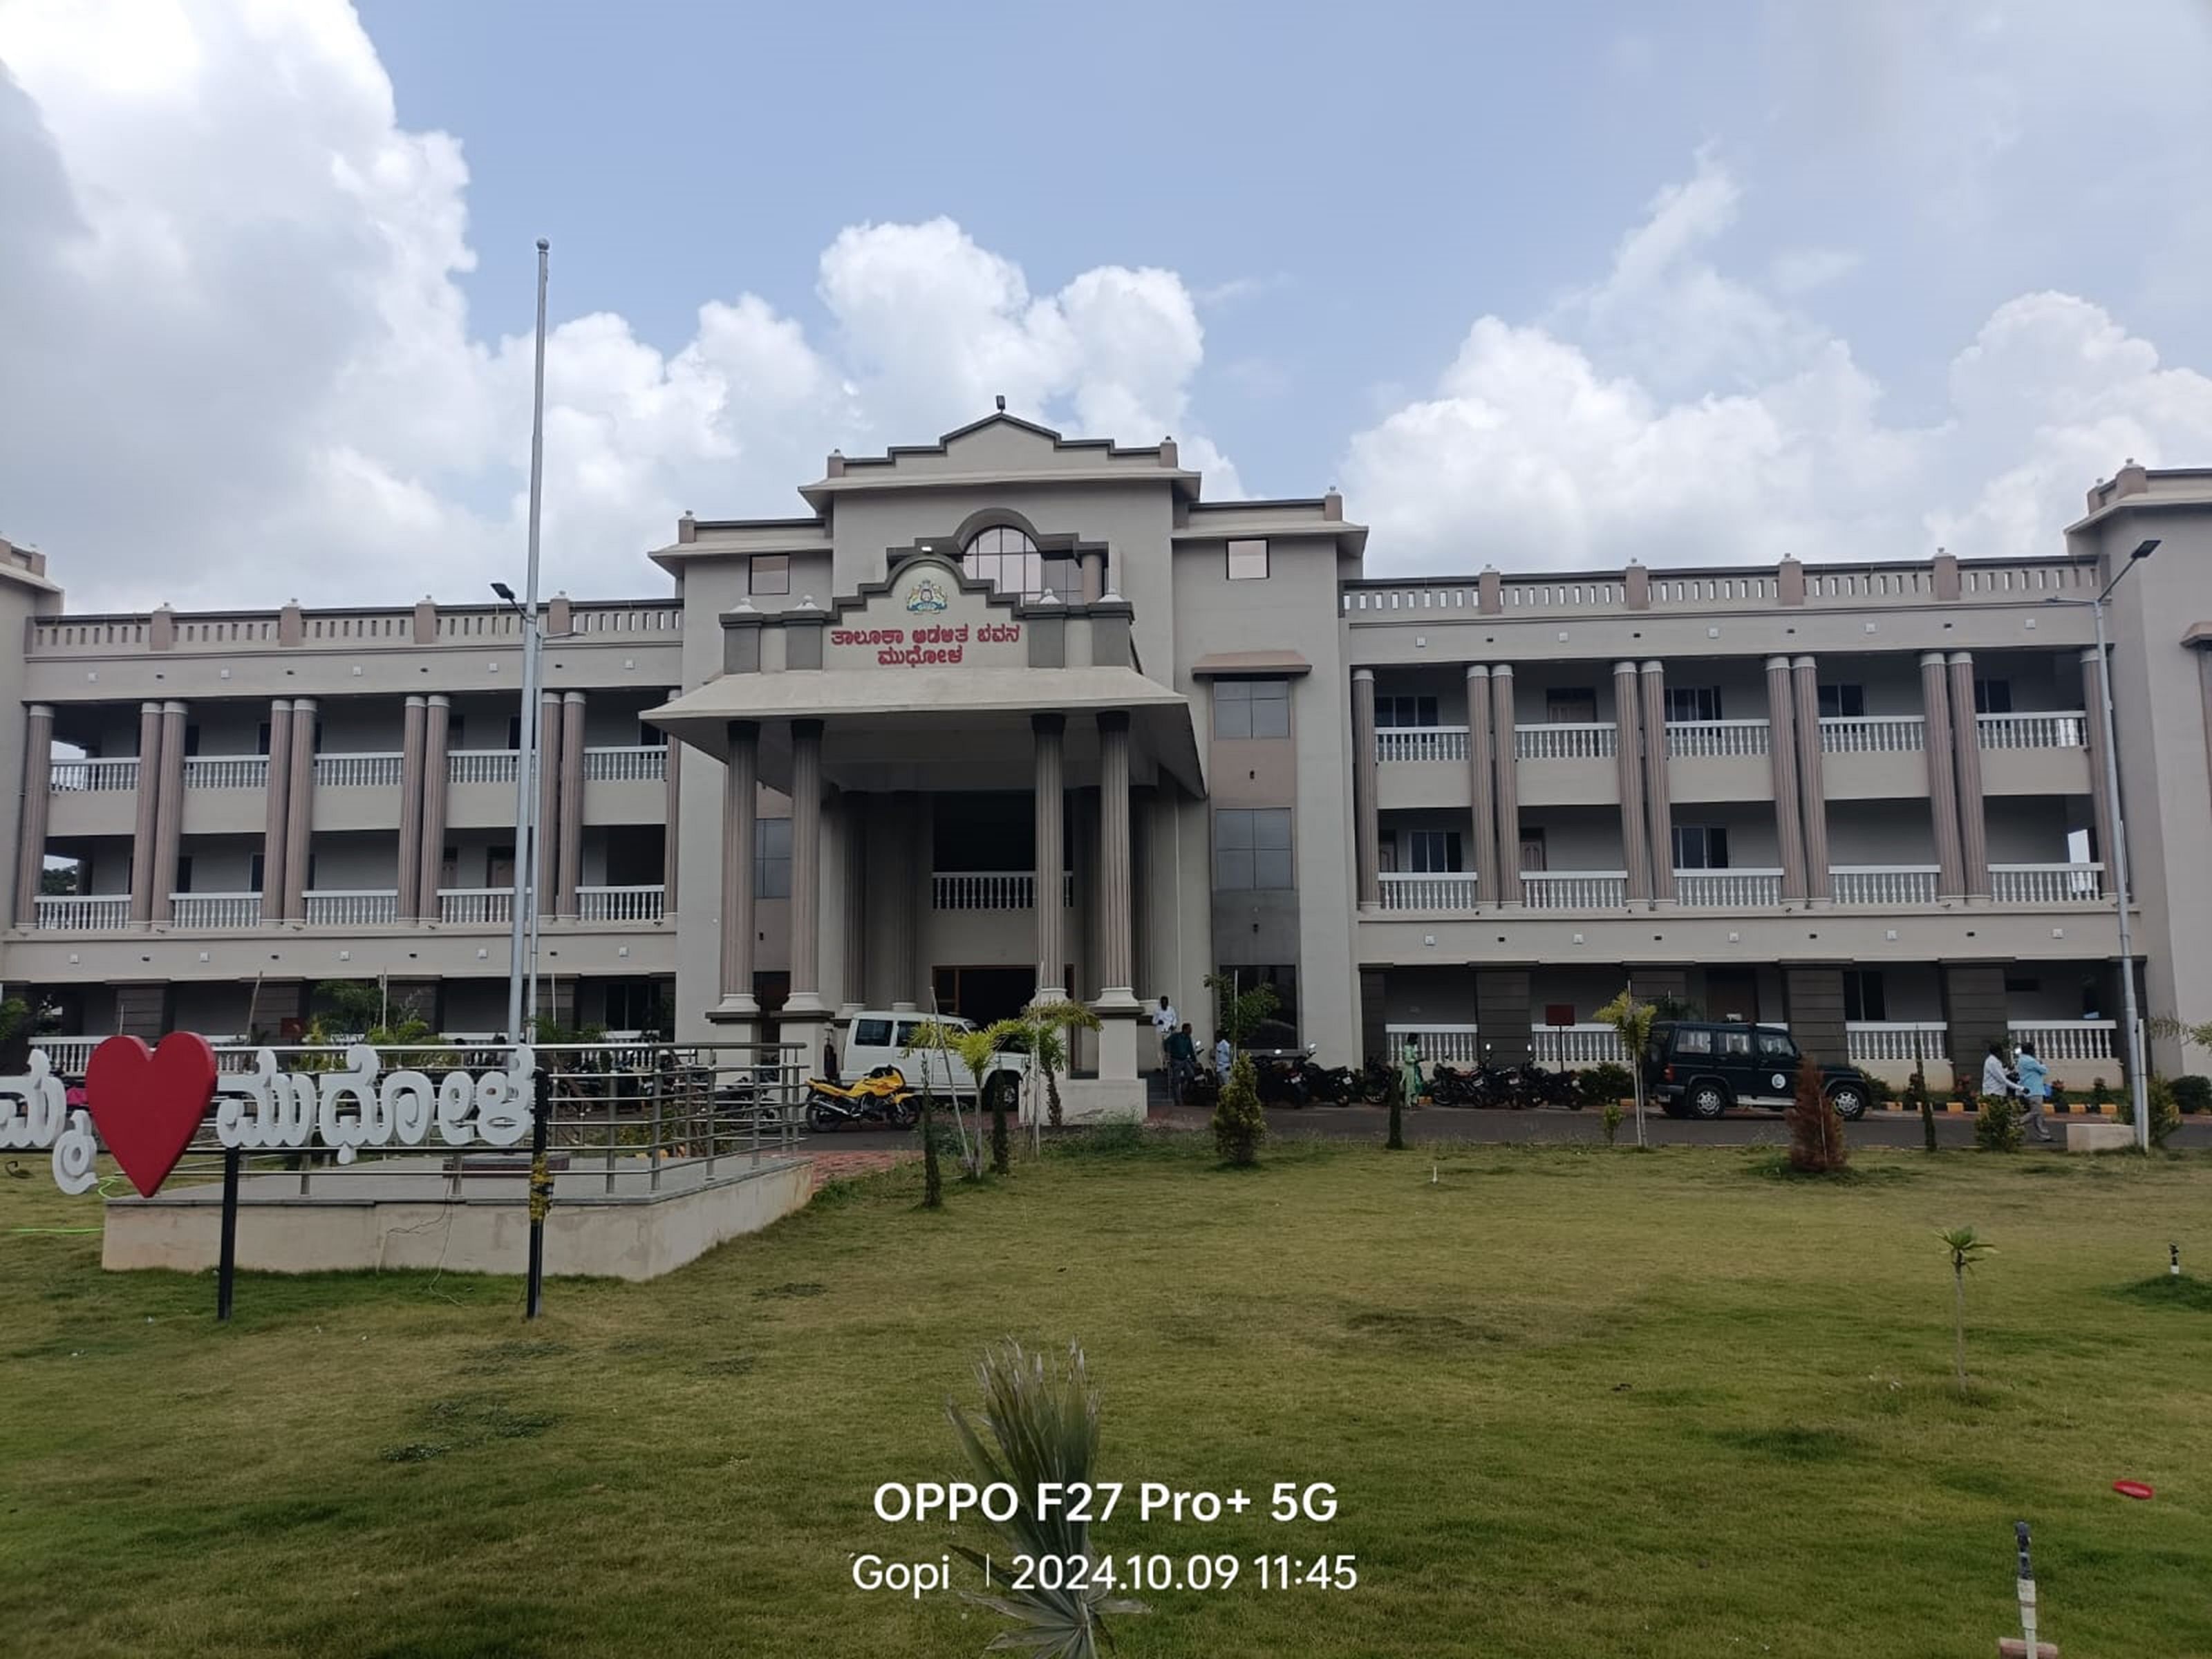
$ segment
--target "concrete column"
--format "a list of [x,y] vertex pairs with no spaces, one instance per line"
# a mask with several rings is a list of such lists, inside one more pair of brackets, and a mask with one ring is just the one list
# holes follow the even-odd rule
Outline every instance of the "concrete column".
[[1842,969],[1825,965],[1784,966],[1783,973],[1786,1012],[1791,1033],[1800,1048],[1821,1064],[1844,1064],[1849,1058],[1844,1003]]
[[721,1000],[715,1013],[724,1019],[752,1019],[759,1008],[752,993],[757,926],[754,872],[758,778],[758,726],[751,721],[732,721],[727,726],[729,757],[726,768],[722,835],[720,948]]
[[666,744],[665,761],[665,794],[664,854],[664,915],[672,920],[678,915],[678,894],[680,802],[680,760],[684,745],[672,738]]
[[1666,729],[1663,663],[1652,659],[1639,665],[1650,856],[1652,871],[1652,896],[1656,902],[1671,903],[1677,898],[1673,853],[1670,770]]
[[1509,665],[1493,665],[1490,677],[1493,757],[1493,798],[1499,841],[1500,882],[1493,900],[1499,904],[1520,905],[1524,898],[1521,878],[1517,785],[1517,758],[1513,671]]
[[563,695],[559,795],[559,827],[556,899],[557,915],[572,919],[579,915],[578,889],[581,871],[586,699],[584,692],[571,690]]
[[1798,656],[1791,662],[1802,848],[1808,895],[1818,902],[1832,896],[1822,752],[1820,749],[1816,667],[1812,656]]
[[846,792],[841,796],[844,945],[844,977],[841,1013],[856,1012],[866,1006],[867,994],[866,973],[868,941],[866,891],[868,797],[863,793]]
[[929,872],[921,867],[917,854],[927,840],[922,797],[915,791],[902,791],[890,796],[888,820],[880,826],[888,836],[892,854],[890,864],[892,878],[881,907],[882,964],[878,973],[887,988],[886,1002],[914,1004],[919,1000],[918,967],[919,907]]
[[554,917],[557,913],[560,779],[563,738],[562,701],[560,692],[549,690],[541,693],[537,823],[531,878],[537,899],[537,911],[541,920]]
[[13,921],[19,929],[35,926],[37,902],[42,883],[51,798],[52,711],[49,705],[32,704],[27,711],[23,795],[19,825],[18,862]]
[[276,699],[271,702],[265,787],[264,866],[260,915],[265,924],[284,918],[288,870],[291,732],[294,705],[289,699]]
[[1035,757],[1035,884],[1036,947],[1039,963],[1037,997],[1047,1000],[1065,998],[1065,910],[1062,902],[1064,857],[1064,714],[1053,713],[1031,714]]
[[422,808],[424,792],[424,748],[427,727],[427,698],[418,695],[406,697],[403,727],[402,793],[397,861],[398,914],[403,921],[415,921],[422,915],[419,876],[422,839]]
[[1988,898],[1991,894],[1978,717],[1976,713],[1972,659],[1969,652],[1954,652],[1948,657],[1948,686],[1952,712],[1953,749],[1957,780],[1957,813],[1960,828],[1961,866],[1966,895]]
[[1379,820],[1376,766],[1374,671],[1361,666],[1352,671],[1352,775],[1357,903],[1364,911],[1380,908],[1379,857]]
[[140,926],[153,920],[155,872],[158,866],[156,825],[161,781],[162,704],[155,701],[141,704],[135,821],[131,868],[131,921]]
[[305,919],[305,897],[309,873],[314,776],[316,704],[313,699],[295,699],[289,742],[283,917],[294,921]]
[[1079,555],[1081,599],[1086,605],[1097,603],[1103,596],[1104,554],[1099,550],[1084,551]]
[[[1949,1057],[1954,1072],[1978,1084],[1990,1042],[2009,1045],[2008,1002],[2005,988],[2003,963],[1942,963],[1942,990],[1949,1041]],[[2118,1044],[2124,1052],[2126,1046],[2124,1039]]]
[[821,997],[820,951],[823,721],[799,719],[791,723],[792,759],[791,802],[792,888],[790,904],[790,991],[784,1007],[785,1016],[828,1013]]
[[161,706],[160,791],[157,801],[151,917],[155,923],[166,925],[173,920],[173,904],[172,892],[176,878],[180,851],[186,708],[181,702],[166,702]]
[[1100,756],[1100,829],[1097,877],[1099,939],[1097,951],[1103,1000],[1120,996],[1133,1003],[1132,851],[1129,792],[1129,715],[1117,710],[1097,715]]
[[1782,896],[1785,902],[1801,901],[1810,896],[1828,896],[1831,889],[1825,871],[1813,871],[1806,857],[1804,811],[1800,799],[1795,694],[1788,657],[1768,657],[1765,664],[1770,716],[1770,762],[1782,879]]
[[1920,660],[1924,714],[1924,757],[1939,874],[1939,894],[1945,897],[1958,897],[1965,893],[1956,790],[1949,698],[1943,653],[1923,653]]
[[411,873],[403,870],[403,882],[412,880],[417,894],[416,913],[421,919],[439,920],[441,906],[439,892],[442,872],[443,836],[446,832],[449,779],[450,700],[445,694],[433,694],[426,697],[422,823],[416,867]]
[[1616,762],[1624,860],[1626,870],[1626,896],[1630,903],[1648,902],[1652,896],[1651,874],[1639,713],[1640,692],[1637,663],[1621,659],[1613,666],[1616,716]]
[[[2081,653],[2082,688],[2085,711],[2084,731],[2093,815],[2095,859],[2103,864],[2102,890],[2108,894],[2114,892],[2117,880],[2114,835],[2110,801],[2106,785],[2106,739],[2103,719],[2103,666],[2094,647]],[[2209,763],[2212,765],[2212,652],[2199,651],[2200,674],[2203,677]]]
[[1490,704],[1490,670],[1486,665],[1468,665],[1464,671],[1468,732],[1468,750],[1471,805],[1470,861],[1476,878],[1477,902],[1498,902],[1507,896],[1499,856],[1495,809],[1495,786]]

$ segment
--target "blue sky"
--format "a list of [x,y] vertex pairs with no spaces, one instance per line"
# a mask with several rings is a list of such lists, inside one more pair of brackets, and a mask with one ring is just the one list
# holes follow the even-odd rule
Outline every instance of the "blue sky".
[[72,588],[117,602],[263,600],[277,573],[310,597],[400,597],[512,562],[535,236],[556,244],[548,557],[578,592],[641,587],[673,511],[787,513],[825,450],[918,440],[981,411],[994,390],[1054,422],[1148,442],[1170,429],[1209,465],[1209,493],[1308,494],[1343,483],[1382,569],[1726,560],[2051,552],[2071,502],[2124,458],[2212,465],[2211,192],[2212,15],[2197,0],[2058,3],[1614,6],[752,7],[309,0],[275,9],[210,0],[9,0],[0,29],[0,228],[29,258],[0,290],[32,337],[0,347],[17,441],[0,450],[0,532],[45,545]]

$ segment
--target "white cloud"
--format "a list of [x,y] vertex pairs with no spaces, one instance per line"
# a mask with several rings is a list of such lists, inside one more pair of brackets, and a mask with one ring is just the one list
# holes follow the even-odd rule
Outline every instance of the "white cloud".
[[2024,295],[2002,305],[1953,363],[1945,418],[1922,428],[1885,422],[1880,388],[1841,341],[1781,301],[1717,270],[1709,255],[1739,207],[1735,182],[1711,155],[1700,155],[1692,179],[1656,197],[1645,221],[1621,240],[1608,276],[1527,326],[1480,318],[1429,397],[1399,406],[1352,438],[1344,471],[1352,507],[1375,526],[1370,568],[1400,572],[1700,562],[1923,557],[1939,544],[1967,556],[2010,556],[2059,551],[2058,529],[2081,512],[2084,489],[2130,455],[2151,465],[2199,462],[2212,451],[2212,378],[2160,365],[2156,350],[2090,301],[2054,292]]
[[1858,268],[1863,257],[1850,250],[1818,246],[1785,249],[1775,255],[1769,264],[1769,283],[1778,292],[1790,297],[1834,283]]
[[[457,278],[470,270],[465,163],[454,139],[398,127],[390,82],[356,15],[341,0],[11,0],[0,15],[0,532],[43,545],[79,605],[474,595],[520,562],[532,343],[475,336]],[[928,437],[988,410],[993,394],[1048,422],[1143,442],[1174,432],[1215,495],[1236,493],[1235,471],[1191,424],[1188,392],[1204,351],[1194,301],[1174,272],[1108,266],[1079,274],[1054,295],[1032,295],[1021,268],[944,220],[848,228],[822,254],[818,297],[830,320],[820,338],[754,294],[708,301],[689,343],[664,354],[612,313],[558,319],[547,348],[547,581],[578,592],[638,591],[660,580],[639,557],[688,506],[705,514],[788,513],[832,446],[854,453]]]

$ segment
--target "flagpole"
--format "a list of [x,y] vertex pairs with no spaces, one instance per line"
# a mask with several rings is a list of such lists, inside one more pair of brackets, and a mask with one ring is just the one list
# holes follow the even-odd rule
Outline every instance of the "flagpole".
[[536,823],[541,739],[538,684],[541,631],[538,605],[540,554],[540,509],[543,473],[544,369],[550,242],[538,239],[533,409],[527,523],[527,560],[523,610],[523,676],[520,729],[526,750],[517,767],[517,835],[511,908],[507,1030],[510,1042],[526,1042],[524,1004],[526,980],[532,978],[528,945],[534,943],[535,929],[527,924],[536,908],[539,827]]

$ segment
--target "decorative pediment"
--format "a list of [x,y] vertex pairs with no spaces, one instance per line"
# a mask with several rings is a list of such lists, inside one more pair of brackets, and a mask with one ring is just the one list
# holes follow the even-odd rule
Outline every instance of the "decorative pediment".
[[919,555],[898,563],[884,583],[864,585],[859,594],[837,602],[824,637],[822,665],[826,668],[892,667],[1027,666],[1030,660],[1025,629],[1012,597],[996,592],[988,582],[965,575],[956,563],[934,555]]

